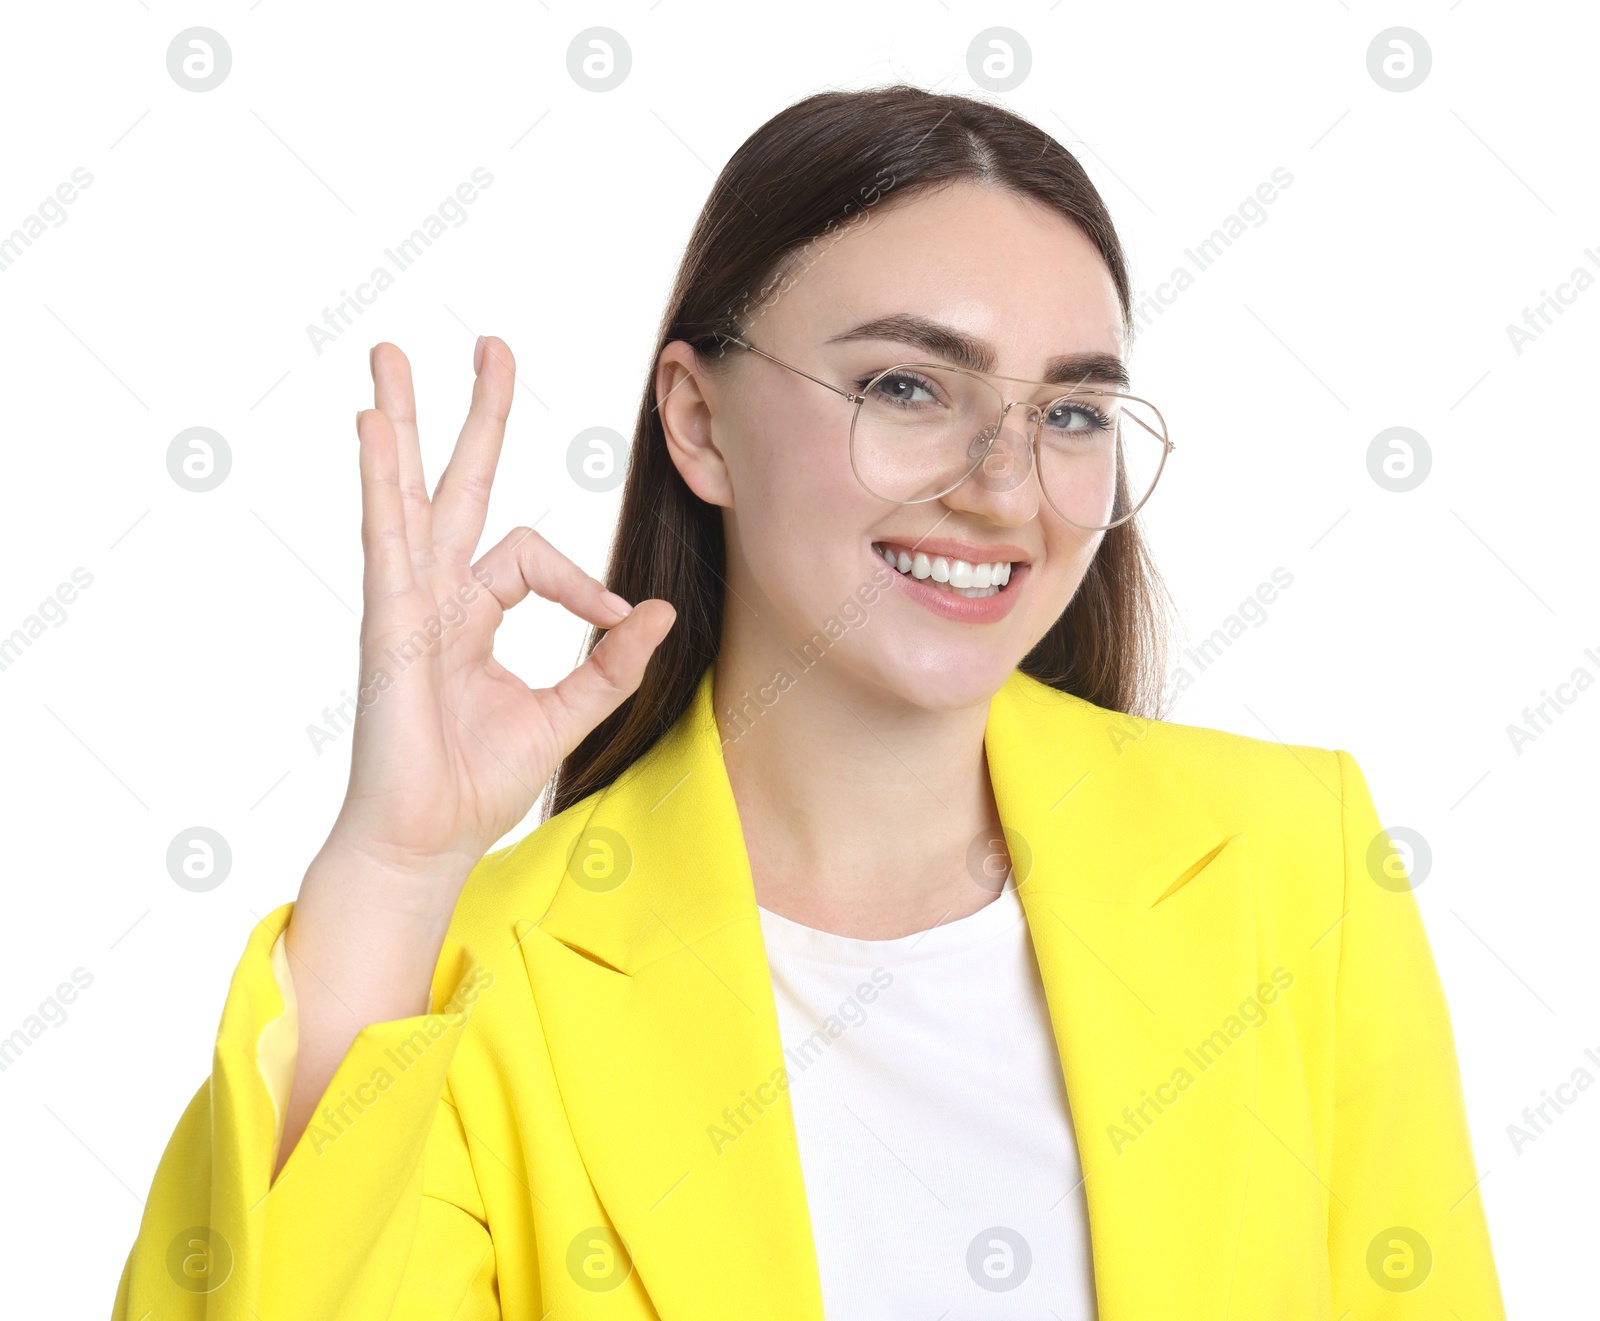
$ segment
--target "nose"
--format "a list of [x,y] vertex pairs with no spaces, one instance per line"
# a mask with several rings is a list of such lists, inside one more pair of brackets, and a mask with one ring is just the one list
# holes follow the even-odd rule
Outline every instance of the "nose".
[[974,437],[971,453],[984,455],[964,481],[941,498],[946,506],[974,513],[1002,526],[1020,526],[1037,517],[1042,490],[1035,474],[1035,444],[1038,422],[1037,406],[1020,401],[1007,404],[998,425],[992,425]]

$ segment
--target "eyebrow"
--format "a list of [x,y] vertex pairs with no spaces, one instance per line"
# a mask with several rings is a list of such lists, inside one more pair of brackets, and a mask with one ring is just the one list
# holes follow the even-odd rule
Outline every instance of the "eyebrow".
[[[828,343],[862,340],[887,340],[909,344],[970,370],[992,374],[997,355],[989,343],[938,321],[911,313],[897,313],[869,320],[829,338]],[[1073,384],[1094,383],[1126,390],[1131,382],[1125,364],[1117,355],[1100,352],[1085,352],[1057,356],[1048,361],[1042,381],[1052,384]]]

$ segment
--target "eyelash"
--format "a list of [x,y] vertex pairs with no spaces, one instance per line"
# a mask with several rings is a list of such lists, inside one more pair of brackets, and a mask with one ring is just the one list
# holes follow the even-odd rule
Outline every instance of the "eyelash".
[[1070,407],[1091,418],[1095,426],[1101,429],[1109,429],[1112,425],[1111,420],[1099,409],[1092,405],[1081,403],[1073,403]]
[[[1096,426],[1103,429],[1108,428],[1112,425],[1110,419],[1099,409],[1092,405],[1081,403],[1072,403],[1071,407],[1090,417]],[[875,372],[859,378],[852,382],[856,392],[861,393],[881,373]],[[904,373],[900,378],[926,386],[930,384],[924,377],[911,373]]]
[[[857,393],[862,392],[875,379],[880,375],[883,369],[879,370],[859,378],[852,382]],[[925,378],[913,373],[899,373],[896,379],[904,379],[926,386],[931,384]]]

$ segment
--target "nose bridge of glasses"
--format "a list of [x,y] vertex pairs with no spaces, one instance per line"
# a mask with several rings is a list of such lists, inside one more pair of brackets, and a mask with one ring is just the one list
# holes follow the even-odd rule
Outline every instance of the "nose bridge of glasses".
[[1031,450],[1036,442],[1040,411],[1037,406],[1026,401],[1005,401],[1000,396],[998,415],[990,413],[991,420],[970,437],[968,453],[968,459],[980,459],[988,454],[1006,428],[1013,407],[1021,404],[1024,411],[1024,420],[1020,428],[1021,438],[1025,447]]
[[1019,429],[1025,442],[1031,444],[1037,441],[1043,410],[1041,406],[1029,400],[1023,399],[1004,401],[1003,396],[999,422],[995,428],[995,436],[1005,429],[1013,408],[1022,408],[1022,419]]

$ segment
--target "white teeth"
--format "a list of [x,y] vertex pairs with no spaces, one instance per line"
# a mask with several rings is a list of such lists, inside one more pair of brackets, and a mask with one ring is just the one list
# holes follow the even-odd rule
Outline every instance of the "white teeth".
[[929,556],[924,553],[879,546],[876,551],[896,570],[920,580],[931,580],[958,594],[972,598],[986,597],[994,594],[1008,583],[1011,575],[1011,563],[1002,561],[973,564],[964,560],[942,556]]

